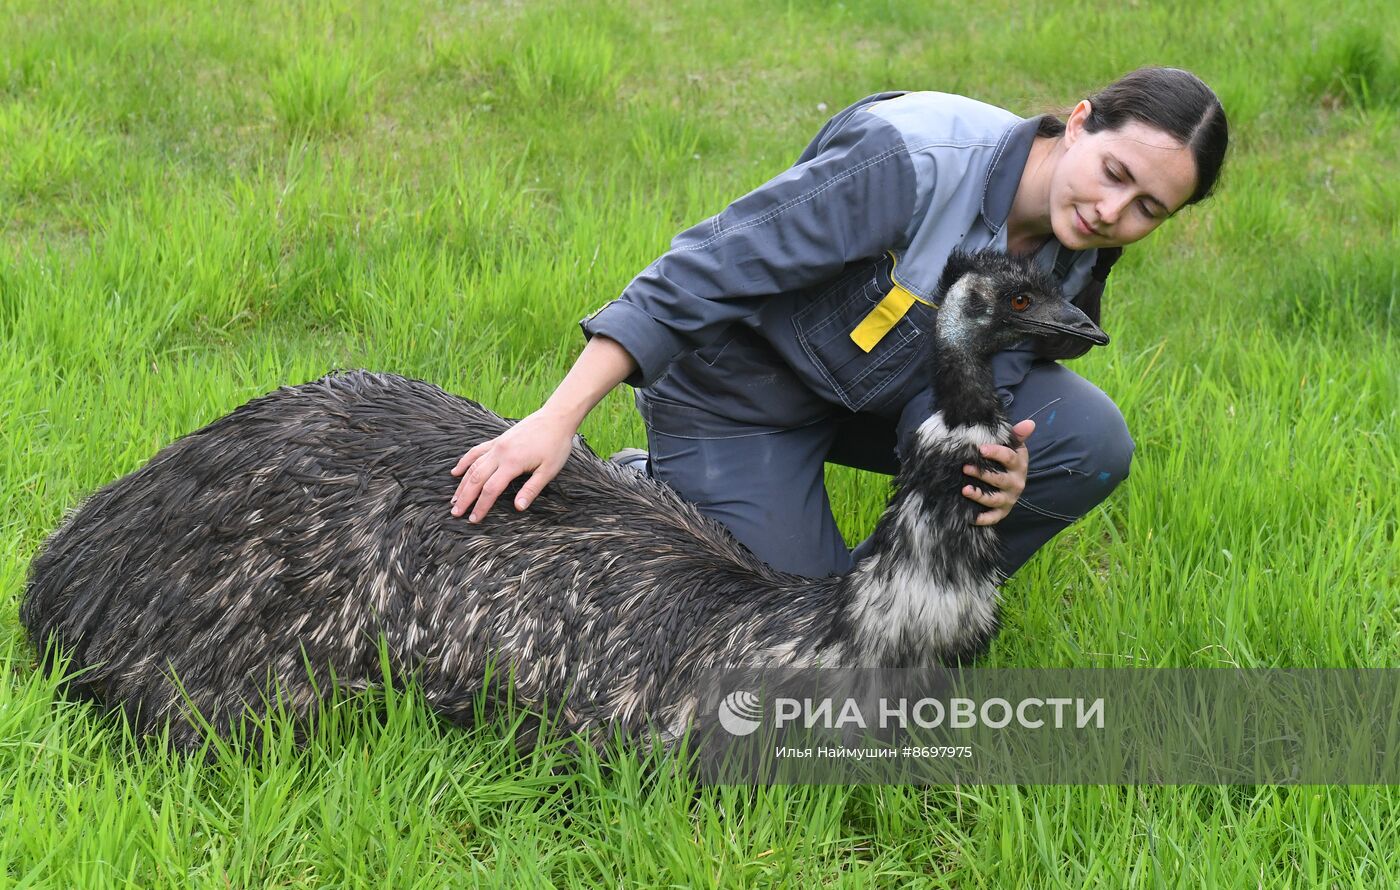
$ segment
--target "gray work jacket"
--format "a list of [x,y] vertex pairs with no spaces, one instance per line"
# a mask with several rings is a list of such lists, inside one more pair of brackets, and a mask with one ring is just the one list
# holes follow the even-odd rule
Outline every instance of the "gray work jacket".
[[[580,322],[585,335],[603,334],[621,343],[639,367],[626,382],[645,389],[643,396],[692,405],[734,422],[785,428],[809,423],[842,408],[900,418],[915,397],[929,388],[924,362],[915,361],[929,342],[938,280],[952,249],[1006,248],[1005,225],[1039,122],[965,97],[934,92],[891,93],[868,96],[832,117],[790,169],[675,238],[669,250],[635,277],[620,296]],[[1099,264],[1096,250],[1069,251],[1052,238],[1035,256],[1036,263],[1055,272],[1066,292],[1091,301],[1093,317],[1111,259]],[[998,361],[1021,365],[1020,377],[1036,356],[1028,349]],[[1018,372],[1002,367],[998,382]]]

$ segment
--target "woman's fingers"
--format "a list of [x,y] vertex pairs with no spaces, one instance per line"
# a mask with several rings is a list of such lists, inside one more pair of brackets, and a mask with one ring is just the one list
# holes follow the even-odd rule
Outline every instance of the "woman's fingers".
[[576,426],[569,418],[561,420],[549,414],[536,412],[516,424],[493,440],[479,444],[464,455],[453,469],[454,474],[462,476],[452,500],[451,514],[456,517],[465,516],[472,523],[481,522],[501,495],[518,477],[530,476],[516,497],[514,505],[517,510],[525,510],[564,467],[571,450]]
[[473,447],[462,456],[450,471],[452,476],[460,476],[481,456],[491,450],[495,440],[489,440]]
[[978,515],[978,524],[989,524],[998,521],[1006,515],[1015,504],[1017,496],[1004,491],[985,491],[973,485],[968,485],[963,488],[962,494],[983,507],[989,508],[987,512]]
[[975,517],[974,524],[981,526],[992,525],[999,522],[1009,514],[1017,499],[1017,495],[1001,490],[985,491],[973,485],[966,485],[963,489],[963,494],[970,499],[988,509]]
[[992,488],[1018,496],[1023,492],[1026,480],[1026,475],[1024,467],[1014,467],[1004,471],[982,469],[972,465],[964,465],[963,470],[964,474],[980,481]]
[[974,525],[981,526],[987,526],[997,524],[1009,514],[1011,508],[1007,507],[986,511],[978,515],[974,520]]
[[558,467],[548,471],[543,467],[539,467],[535,472],[520,489],[516,496],[514,504],[516,510],[526,510],[544,488],[558,474]]
[[964,485],[963,494],[976,502],[985,506],[994,507],[1005,505],[1011,496],[1005,491],[998,489],[988,491],[975,485]]
[[[479,522],[485,517],[501,494],[516,478],[538,468],[529,460],[519,456],[501,453],[502,449],[496,449],[473,462],[462,478],[453,499],[451,510],[452,516],[462,516],[465,512],[469,522]],[[557,468],[540,480],[528,496],[526,506],[557,473]],[[530,478],[533,483],[541,474],[537,473]],[[523,510],[518,497],[515,506]]]
[[[453,496],[451,510],[452,516],[461,516],[474,506],[486,483],[497,472],[498,466],[496,458],[488,452],[471,463],[469,468],[465,470]],[[479,512],[473,509],[474,514]]]
[[489,511],[499,496],[505,489],[520,473],[516,470],[498,467],[485,482],[482,486],[468,517],[468,521],[475,523],[481,521]]
[[986,469],[970,464],[963,466],[963,473],[976,479],[992,490],[987,490],[975,485],[964,485],[963,495],[989,509],[975,517],[975,525],[993,525],[1008,515],[1025,488],[1029,462],[1029,454],[1024,442],[1035,430],[1034,420],[1023,420],[1012,428],[1013,436],[1020,444],[1015,448],[992,444],[980,446],[981,457],[1000,465],[1002,469]]
[[1025,465],[1028,454],[1024,446],[1016,450],[998,445],[985,445],[980,448],[982,456],[999,464],[1009,470],[1014,470],[1019,466]]
[[1036,423],[1033,419],[1027,418],[1014,425],[1011,430],[1013,438],[1019,445],[1019,450],[1024,450],[1026,441],[1034,432],[1036,428]]

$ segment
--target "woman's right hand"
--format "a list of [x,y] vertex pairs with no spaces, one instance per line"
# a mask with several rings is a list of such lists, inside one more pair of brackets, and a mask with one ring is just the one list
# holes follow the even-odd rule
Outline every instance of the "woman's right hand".
[[557,476],[567,459],[578,426],[571,418],[554,413],[545,407],[524,418],[496,438],[478,444],[463,455],[451,471],[451,475],[462,477],[452,499],[451,514],[456,518],[468,513],[468,522],[481,522],[499,496],[512,481],[526,473],[532,474],[516,495],[514,505],[517,510],[526,510],[545,486]]
[[592,337],[561,383],[543,406],[497,437],[481,443],[466,452],[450,472],[462,478],[452,498],[451,515],[459,517],[467,513],[469,522],[480,522],[511,481],[526,473],[532,473],[515,498],[515,509],[525,510],[563,467],[572,447],[573,439],[587,414],[603,397],[636,369],[636,363],[620,344],[601,333]]

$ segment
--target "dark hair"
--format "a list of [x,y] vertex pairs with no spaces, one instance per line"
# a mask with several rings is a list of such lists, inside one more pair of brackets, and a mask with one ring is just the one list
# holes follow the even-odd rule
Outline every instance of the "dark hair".
[[[1087,98],[1092,108],[1084,129],[1090,133],[1116,129],[1133,120],[1165,132],[1191,149],[1197,173],[1196,188],[1185,204],[1194,204],[1209,196],[1220,173],[1228,145],[1228,124],[1222,105],[1213,91],[1194,74],[1178,68],[1146,67],[1133,71]],[[1037,136],[1055,137],[1065,133],[1065,122],[1048,115],[1040,119]]]

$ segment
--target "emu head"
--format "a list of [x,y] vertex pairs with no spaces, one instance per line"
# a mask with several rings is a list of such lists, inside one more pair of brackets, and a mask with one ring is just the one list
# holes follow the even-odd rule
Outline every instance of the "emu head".
[[939,286],[941,299],[936,321],[936,335],[941,344],[976,355],[987,355],[1010,347],[1027,337],[1068,335],[1103,346],[1109,338],[1100,328],[1066,298],[1051,275],[1035,267],[1028,259],[1013,257],[997,251],[983,250],[970,253],[954,251],[946,263]]

